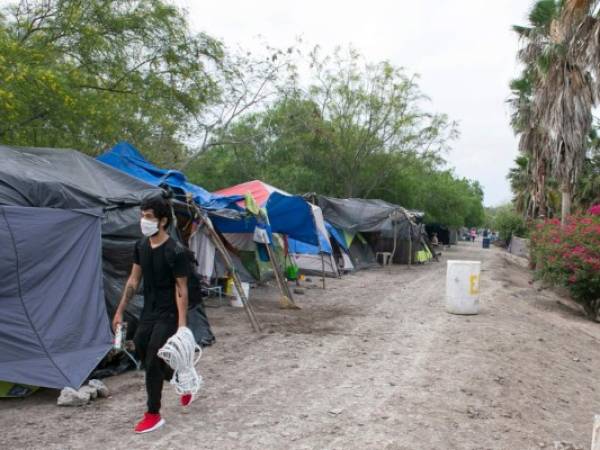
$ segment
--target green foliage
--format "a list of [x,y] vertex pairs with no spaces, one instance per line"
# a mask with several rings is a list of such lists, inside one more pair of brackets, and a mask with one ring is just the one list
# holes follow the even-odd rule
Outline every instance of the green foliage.
[[410,208],[426,211],[426,221],[446,224],[454,227],[481,225],[484,219],[483,193],[478,183],[458,178],[450,171],[443,169],[443,153],[456,133],[454,126],[445,116],[430,114],[420,109],[423,97],[413,78],[406,77],[403,72],[387,63],[362,65],[361,56],[351,51],[346,59],[338,52],[331,57],[320,58],[313,52],[312,57],[315,83],[306,90],[294,89],[284,92],[272,106],[244,117],[231,126],[219,145],[199,155],[189,167],[188,173],[193,181],[213,190],[252,179],[260,179],[295,193],[315,192],[338,197],[380,198]]
[[25,1],[5,9],[6,19],[0,23],[0,115],[0,140],[6,144],[64,147],[73,147],[93,154],[121,139],[126,139],[145,149],[154,149],[153,159],[172,162],[181,157],[184,151],[183,137],[192,131],[188,124],[219,93],[207,70],[207,65],[222,58],[221,43],[203,34],[191,35],[185,18],[178,9],[160,0],[115,1],[95,0]]
[[[454,226],[479,226],[484,220],[481,186],[447,171],[443,157],[457,133],[456,125],[444,115],[426,111],[426,99],[413,76],[385,61],[373,65],[352,49],[321,57],[317,47],[308,56],[308,61],[294,61],[296,49],[277,50],[267,47],[268,56],[230,52],[222,43],[202,33],[191,33],[184,13],[166,0],[25,0],[2,9],[0,17],[0,143],[27,146],[70,147],[94,155],[123,139],[134,143],[153,163],[184,169],[193,181],[211,190],[257,178],[297,193],[316,192],[339,197],[380,198],[426,212],[426,220]],[[302,86],[296,67],[309,62],[310,75]]]
[[579,211],[584,211],[592,205],[600,203],[600,139],[596,130],[594,128],[590,134],[588,155],[583,165],[582,172],[577,183],[575,193],[574,204]]
[[493,224],[492,229],[499,231],[499,238],[507,244],[509,243],[513,235],[520,237],[527,237],[528,233],[528,229],[522,215],[516,212],[511,205],[504,205],[496,209],[493,219]]
[[552,0],[537,0],[529,14],[529,22],[536,27],[549,28],[553,20],[556,18],[560,11],[560,7],[559,2]]
[[413,206],[426,212],[425,220],[429,223],[440,223],[453,227],[470,226],[479,226],[483,224],[485,217],[482,203],[483,194],[478,183],[469,181],[465,179],[458,179],[449,171],[434,171],[423,176],[415,185],[418,197],[413,201],[417,200],[420,206]]
[[563,227],[557,219],[539,223],[531,234],[531,259],[535,263],[536,276],[557,285],[561,285],[567,287],[575,300],[582,304],[589,316],[596,320],[600,320],[600,215],[590,215],[574,216],[569,218]]

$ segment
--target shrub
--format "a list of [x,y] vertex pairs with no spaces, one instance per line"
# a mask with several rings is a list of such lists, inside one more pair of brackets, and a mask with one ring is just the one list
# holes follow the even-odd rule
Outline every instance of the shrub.
[[521,237],[527,237],[528,232],[526,224],[522,216],[509,207],[503,207],[498,210],[494,219],[494,227],[499,233],[499,238],[507,244],[509,243],[513,235]]
[[531,234],[531,258],[535,266],[536,276],[557,285],[561,285],[567,287],[573,298],[583,306],[589,316],[595,320],[600,321],[600,214],[592,215],[590,211],[588,215],[570,217],[562,228],[559,220],[555,219],[539,223]]

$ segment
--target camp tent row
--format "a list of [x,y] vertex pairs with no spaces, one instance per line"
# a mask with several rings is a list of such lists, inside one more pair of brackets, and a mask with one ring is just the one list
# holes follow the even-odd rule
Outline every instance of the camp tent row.
[[[377,266],[376,253],[381,252],[392,253],[394,263],[424,262],[431,258],[431,252],[423,241],[424,227],[415,220],[416,215],[399,206],[380,200],[346,199],[335,199],[322,196],[308,195],[303,199],[259,180],[255,180],[219,190],[212,194],[218,198],[239,199],[235,204],[240,210],[246,210],[245,197],[249,193],[259,207],[266,209],[272,231],[284,237],[284,241],[276,240],[277,256],[282,267],[292,262],[303,272],[337,277],[344,272],[359,270]],[[272,276],[272,270],[260,246],[253,241],[253,234],[256,222],[252,220],[241,221],[217,216],[211,220],[232,252],[231,256],[245,281],[264,280]],[[181,172],[159,169],[144,159],[140,152],[128,143],[122,142],[97,159],[105,163],[157,186],[166,184],[177,191],[202,192],[201,197],[194,195],[194,200],[204,207],[210,194],[203,189],[188,182]],[[200,272],[207,277],[223,276],[225,269],[218,258],[205,257],[215,252],[196,252],[205,256],[199,261]],[[197,244],[200,239],[194,240],[194,246],[204,249],[211,247],[208,243]]]
[[[0,380],[50,387],[79,386],[111,348],[110,318],[114,312],[131,266],[133,243],[141,237],[139,226],[139,206],[144,199],[164,195],[166,188],[174,196],[178,211],[177,218],[191,226],[180,234],[197,252],[200,273],[212,279],[232,270],[221,261],[204,227],[191,227],[195,214],[185,215],[191,202],[210,220],[223,242],[236,272],[250,279],[260,279],[264,274],[260,266],[265,260],[253,233],[262,220],[247,211],[254,206],[265,209],[267,225],[284,267],[290,260],[306,271],[337,276],[343,271],[354,270],[376,265],[375,252],[393,250],[395,263],[401,261],[402,241],[415,241],[420,229],[405,209],[381,201],[352,199],[342,200],[323,197],[302,198],[257,180],[211,193],[189,182],[181,172],[156,168],[128,143],[120,143],[97,160],[72,150],[33,148],[0,147],[0,238],[9,244],[0,247],[0,273],[7,274],[7,282],[0,285],[3,313],[0,317]],[[127,320],[134,325],[141,312],[143,298],[136,296],[126,311]],[[204,312],[199,309],[189,323],[198,325],[194,331],[198,340],[206,332]]]
[[[47,387],[78,387],[89,375],[111,348],[112,340],[109,319],[114,313],[131,267],[133,244],[141,238],[139,206],[144,199],[165,195],[163,190],[75,151],[40,148],[23,148],[0,146],[0,237],[2,244],[0,248],[0,303],[2,307],[0,318],[0,380]],[[188,313],[188,322],[198,342],[212,339],[203,310],[199,306]],[[125,314],[132,333],[141,313],[143,298],[138,295],[131,300]],[[206,200],[216,209],[238,200],[214,196],[206,192]]]
[[[332,250],[325,224],[319,207],[311,204],[301,197],[287,193],[268,184],[257,180],[233,186],[211,194],[203,189],[188,182],[182,173],[160,169],[145,160],[139,151],[126,142],[122,142],[97,159],[126,173],[146,181],[156,186],[168,186],[184,197],[188,193],[200,192],[202,196],[194,195],[193,200],[201,207],[207,209],[215,228],[226,245],[231,251],[231,256],[238,271],[246,281],[263,280],[272,275],[272,267],[267,263],[269,259],[262,246],[254,241],[254,233],[258,220],[247,213],[241,221],[239,217],[230,217],[226,214],[217,214],[213,208],[206,208],[206,201],[210,199],[209,206],[215,203],[210,197],[234,200],[225,205],[221,202],[220,206],[226,206],[236,211],[246,212],[248,208],[246,203],[249,198],[260,208],[266,209],[270,231],[275,235],[274,244],[278,261],[280,266],[286,266],[286,245],[316,247],[323,255],[331,255]],[[207,250],[203,252],[197,252],[199,272],[208,278],[224,275],[225,270],[219,258],[213,258],[214,252],[202,234],[198,234],[193,238],[192,247]]]

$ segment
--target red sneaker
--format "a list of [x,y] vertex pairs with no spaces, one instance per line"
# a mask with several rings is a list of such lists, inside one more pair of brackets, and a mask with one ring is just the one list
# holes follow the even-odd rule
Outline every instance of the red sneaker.
[[135,433],[144,433],[153,431],[159,428],[165,424],[165,420],[161,418],[160,414],[144,413],[144,418],[136,425],[135,429]]
[[189,406],[192,402],[194,398],[193,399],[193,394],[185,394],[180,397],[180,401],[181,405],[185,407]]

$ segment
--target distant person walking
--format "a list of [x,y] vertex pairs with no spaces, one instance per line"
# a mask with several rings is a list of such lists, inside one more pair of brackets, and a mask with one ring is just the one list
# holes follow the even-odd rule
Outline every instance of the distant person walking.
[[477,235],[477,230],[474,228],[473,227],[470,231],[471,242],[472,241],[474,243],[476,239]]

